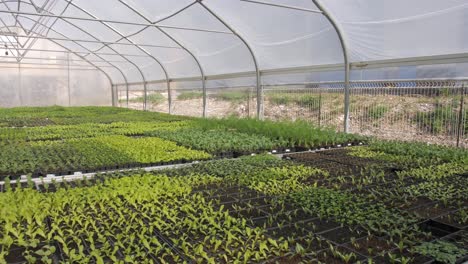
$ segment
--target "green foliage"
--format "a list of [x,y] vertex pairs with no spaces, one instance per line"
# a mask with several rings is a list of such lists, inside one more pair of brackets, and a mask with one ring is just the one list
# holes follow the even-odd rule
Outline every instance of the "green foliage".
[[251,135],[234,131],[224,130],[206,130],[194,128],[189,128],[187,129],[180,129],[175,131],[163,130],[148,133],[146,135],[158,137],[176,142],[183,146],[206,151],[211,153],[228,152],[253,152],[259,150],[271,150],[277,147],[287,146],[286,143],[279,140],[272,140],[266,137],[258,135]]
[[370,119],[376,120],[380,119],[389,111],[389,107],[384,105],[371,105],[366,108],[367,116]]
[[[148,104],[157,105],[162,103],[168,99],[165,97],[160,93],[150,93],[152,94],[148,94],[146,99]],[[144,96],[138,96],[140,97],[130,98],[129,97],[129,102],[132,103],[144,103]],[[126,99],[121,99],[120,102],[122,103],[126,103]]]
[[57,140],[80,138],[87,138],[100,136],[113,135],[140,136],[150,131],[163,130],[175,130],[184,127],[190,126],[190,121],[179,121],[169,122],[156,121],[152,122],[115,122],[107,124],[93,123],[88,123],[72,125],[62,125],[48,126],[17,128],[0,128],[0,139],[4,139],[3,144],[10,144],[11,141],[34,141]]
[[446,182],[436,181],[425,182],[418,184],[409,186],[404,189],[410,195],[414,197],[420,197],[425,196],[432,200],[437,201],[441,201],[446,204],[449,200],[458,199],[460,200],[464,198],[468,192],[468,179],[459,178],[458,181],[450,181],[450,183]]
[[[75,262],[86,263],[94,261],[102,264],[104,259],[110,259],[114,262],[133,262],[140,263],[154,257],[173,263],[181,262],[181,256],[174,252],[168,243],[159,239],[158,233],[163,235],[185,254],[186,261],[214,263],[239,261],[243,258],[247,262],[264,260],[280,252],[280,243],[264,235],[264,230],[258,228],[252,229],[246,226],[244,219],[231,217],[225,209],[214,209],[208,201],[198,194],[191,194],[191,188],[216,182],[220,180],[206,175],[196,175],[170,178],[166,176],[145,174],[119,178],[109,179],[92,187],[68,189],[59,188],[58,192],[45,194],[28,189],[0,194],[1,213],[0,218],[2,238],[0,245],[2,252],[11,248],[20,246],[26,249],[21,254],[32,261],[51,262],[55,247],[47,245],[37,247],[46,241],[60,245],[66,262]],[[91,253],[86,255],[84,242]],[[0,262],[4,262],[5,255],[0,255]],[[50,229],[46,223],[46,218],[50,219]],[[5,206],[11,202],[13,206]]]
[[317,110],[319,109],[321,102],[320,96],[315,94],[314,95],[310,94],[296,93],[272,93],[266,95],[266,99],[271,103],[277,105],[286,105],[295,104],[302,107],[306,107]]
[[457,148],[426,144],[417,142],[407,142],[391,141],[373,140],[367,148],[351,148],[352,152],[351,155],[366,158],[373,158],[388,161],[405,163],[409,165],[414,162],[413,167],[417,167],[419,165],[428,165],[426,164],[434,165],[446,162],[456,162],[460,164],[468,164],[468,154],[466,150]]
[[221,91],[214,94],[210,95],[210,97],[220,100],[232,102],[236,103],[237,102],[245,102],[249,100],[249,92],[247,91]]
[[177,100],[188,100],[199,99],[203,97],[203,92],[197,91],[183,91],[185,92],[181,92],[177,97]]
[[128,156],[132,159],[140,163],[151,163],[181,160],[194,160],[207,159],[211,157],[211,155],[201,151],[192,150],[178,146],[173,142],[157,138],[130,138],[122,136],[109,136],[107,137],[97,137],[93,139],[90,139],[91,144],[95,144],[97,147],[103,145],[111,148]]
[[165,114],[161,113],[147,112],[127,109],[123,108],[107,107],[68,107],[54,106],[52,107],[31,107],[9,108],[0,108],[0,126],[7,127],[14,127],[56,125],[64,125],[88,123],[111,123],[115,122],[160,121],[173,121],[188,120],[192,118]]
[[[434,134],[447,134],[456,133],[458,128],[458,118],[453,118],[459,115],[458,104],[459,104],[458,100],[454,100],[452,105],[448,105],[436,104],[434,110],[427,112],[418,112],[415,117],[413,121],[418,125],[421,130],[427,131]],[[468,118],[466,118],[468,115],[468,110],[464,109],[464,115],[465,117],[463,122],[461,123],[462,127],[461,131],[468,134]]]
[[468,254],[467,250],[460,248],[453,244],[449,242],[438,240],[432,242],[425,242],[415,248],[417,252],[423,255],[428,256],[433,258],[437,261],[443,263],[451,264],[455,264],[458,258],[462,257]]
[[193,164],[191,168],[185,168],[174,170],[169,170],[166,172],[170,175],[184,175],[192,172],[199,173],[204,173],[218,177],[225,178],[231,178],[250,173],[260,172],[268,168],[285,166],[291,163],[277,158],[277,157],[270,155],[257,155],[255,156],[244,156],[236,159],[228,160],[217,160]]
[[468,163],[463,164],[463,163],[452,162],[450,163],[446,163],[439,165],[428,165],[424,167],[415,168],[397,172],[398,176],[402,178],[408,178],[408,177],[421,179],[433,181],[448,178],[452,176],[462,174],[468,172]]
[[292,193],[289,198],[295,203],[308,210],[313,214],[323,218],[327,218],[334,217],[337,221],[351,225],[361,224],[369,230],[378,234],[385,233],[390,234],[393,229],[401,230],[416,222],[416,219],[396,210],[387,208],[382,204],[375,201],[369,202],[365,199],[361,198],[345,192],[331,190],[323,188],[309,187],[300,192]]
[[0,175],[6,175],[10,174],[15,175],[39,172],[44,174],[87,169],[100,169],[104,167],[141,163],[145,164],[181,160],[194,160],[207,159],[212,156],[202,151],[192,150],[178,146],[173,142],[157,138],[131,138],[123,136],[107,136],[101,137],[74,139],[59,141],[46,141],[24,142],[14,143],[1,147],[0,156]]
[[265,169],[256,173],[251,171],[243,174],[229,177],[227,179],[231,180],[239,184],[245,185],[259,192],[271,195],[286,195],[292,192],[298,192],[308,187],[302,182],[312,177],[317,177],[324,178],[328,177],[328,173],[322,170],[301,165],[288,165],[288,166],[268,168]]
[[366,141],[366,138],[359,135],[339,133],[331,129],[316,128],[308,123],[301,121],[290,122],[288,121],[279,122],[271,121],[262,121],[255,119],[248,119],[227,118],[223,119],[208,119],[198,120],[197,124],[203,128],[208,130],[213,129],[233,129],[243,133],[261,135],[269,138],[277,141],[277,139],[288,142],[291,146],[310,147],[317,147],[327,145],[331,145],[347,143],[353,141]]

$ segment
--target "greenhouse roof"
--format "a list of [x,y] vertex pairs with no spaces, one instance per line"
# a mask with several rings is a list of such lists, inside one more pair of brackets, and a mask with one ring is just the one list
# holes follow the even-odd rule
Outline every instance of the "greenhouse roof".
[[[317,70],[340,71],[346,65],[353,67],[381,68],[403,65],[425,65],[449,63],[464,63],[468,61],[468,38],[466,31],[468,24],[468,2],[464,0],[441,1],[437,0],[346,0],[202,0],[155,0],[3,0],[0,6],[0,43],[8,55],[2,56],[1,62],[34,64],[38,61],[58,60],[57,53],[63,52],[72,53],[77,59],[76,65],[91,66],[102,71],[113,84],[159,82],[163,83],[172,80],[199,80],[256,76],[258,85],[262,74]],[[38,45],[39,40],[50,41],[54,45]]]

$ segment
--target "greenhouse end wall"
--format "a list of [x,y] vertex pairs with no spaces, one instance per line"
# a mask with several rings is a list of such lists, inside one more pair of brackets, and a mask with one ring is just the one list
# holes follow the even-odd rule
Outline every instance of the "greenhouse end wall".
[[98,70],[88,69],[79,69],[53,68],[49,66],[37,67],[31,67],[8,64],[9,65],[0,65],[0,107],[41,106],[61,105],[62,106],[108,106],[112,105],[112,96],[111,85],[105,75]]

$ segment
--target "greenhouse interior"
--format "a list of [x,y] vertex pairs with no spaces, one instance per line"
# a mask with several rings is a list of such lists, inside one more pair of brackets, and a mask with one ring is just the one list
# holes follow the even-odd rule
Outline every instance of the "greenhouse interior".
[[110,0],[0,0],[0,263],[318,263],[381,263],[462,264],[468,261],[468,1],[462,0]]

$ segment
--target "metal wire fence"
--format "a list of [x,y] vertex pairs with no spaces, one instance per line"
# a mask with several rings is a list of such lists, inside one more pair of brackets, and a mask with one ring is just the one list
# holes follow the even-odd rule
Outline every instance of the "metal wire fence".
[[[357,81],[350,84],[350,132],[386,139],[410,140],[468,148],[468,88],[462,80],[396,80],[394,81]],[[272,120],[304,120],[318,126],[331,128],[343,132],[344,112],[344,82],[321,82],[319,83],[309,83],[263,86],[263,98],[264,118]],[[249,117],[256,117],[257,100],[255,88],[250,86],[240,86],[227,88],[215,87],[207,89],[206,117],[224,117],[228,116]],[[172,114],[203,116],[203,91],[197,87],[189,89],[172,89],[171,98]],[[167,91],[148,91],[147,111],[168,112],[168,100]],[[143,109],[142,97],[143,91],[131,90],[129,108]],[[126,92],[118,90],[119,105],[126,108]]]
[[[463,147],[468,147],[468,122],[467,89],[463,82],[454,80],[432,81],[414,80],[412,81],[372,81],[352,82],[350,90],[350,132],[388,139],[412,140]],[[264,88],[265,100],[265,117],[273,120],[290,119],[302,119],[319,126],[329,127],[342,131],[344,115],[344,82],[325,82],[321,83],[297,84],[282,86],[272,86]]]
[[256,117],[256,109],[257,101],[254,87],[238,86],[240,87],[229,87],[231,88],[217,87],[208,89],[207,94],[207,117],[224,117],[228,116],[245,117]]

